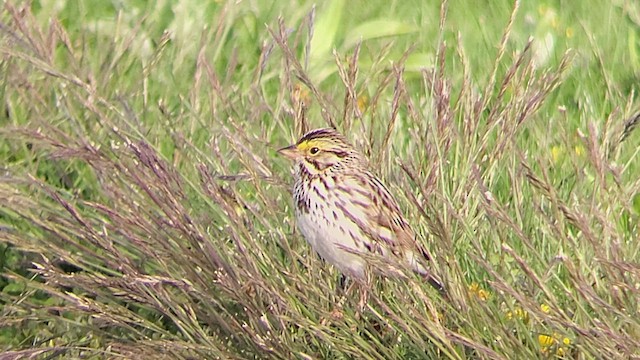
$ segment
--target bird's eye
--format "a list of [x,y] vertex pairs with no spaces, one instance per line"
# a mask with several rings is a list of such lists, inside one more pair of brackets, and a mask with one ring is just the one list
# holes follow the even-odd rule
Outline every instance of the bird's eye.
[[318,153],[319,152],[319,148],[317,147],[313,147],[309,150],[310,154],[314,155]]

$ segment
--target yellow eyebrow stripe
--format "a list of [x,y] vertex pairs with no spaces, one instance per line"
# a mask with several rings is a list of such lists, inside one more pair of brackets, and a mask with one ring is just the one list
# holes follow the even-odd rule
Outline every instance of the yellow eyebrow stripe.
[[327,142],[326,141],[318,140],[306,140],[308,141],[304,141],[297,145],[297,148],[302,151],[305,151],[313,147],[322,147],[322,143],[327,144]]

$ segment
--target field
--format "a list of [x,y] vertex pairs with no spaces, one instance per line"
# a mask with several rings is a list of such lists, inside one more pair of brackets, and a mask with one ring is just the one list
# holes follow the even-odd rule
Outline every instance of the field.
[[[334,359],[640,359],[640,112],[640,5],[634,1],[391,1],[387,2],[305,1],[108,1],[5,1],[0,14],[0,268],[0,359],[216,359]],[[433,267],[448,287],[446,299],[414,275],[406,280],[375,278],[366,307],[360,312],[357,292],[344,286],[341,274],[314,254],[295,227],[291,195],[291,164],[275,153],[309,129],[328,126],[338,128],[369,158],[371,169],[388,184],[422,243],[434,254]]]

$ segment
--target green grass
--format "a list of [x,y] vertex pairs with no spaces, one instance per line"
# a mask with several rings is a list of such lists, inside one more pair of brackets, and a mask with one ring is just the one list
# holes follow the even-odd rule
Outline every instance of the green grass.
[[[640,8],[633,2],[468,2],[452,0],[442,5],[419,2],[350,3],[334,0],[315,6],[310,2],[146,2],[60,1],[7,2],[0,14],[2,98],[0,113],[0,312],[0,345],[8,358],[379,358],[514,358],[632,358],[640,356],[640,248],[637,241],[640,212],[640,174],[637,96],[640,64]],[[433,268],[447,284],[450,299],[444,299],[418,280],[376,279],[365,312],[357,314],[358,295],[339,290],[339,272],[320,261],[295,229],[290,192],[290,164],[274,150],[291,142],[306,129],[335,124],[371,159],[371,167],[390,187],[425,246],[434,254]]]

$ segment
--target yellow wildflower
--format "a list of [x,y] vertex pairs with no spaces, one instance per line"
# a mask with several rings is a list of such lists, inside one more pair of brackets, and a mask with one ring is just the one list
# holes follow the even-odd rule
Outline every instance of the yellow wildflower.
[[529,315],[527,311],[519,307],[517,307],[512,311],[508,311],[506,314],[506,318],[509,320],[514,319],[523,321],[525,324],[529,322]]
[[538,336],[538,341],[539,343],[542,348],[547,348],[555,344],[556,340],[551,336],[542,334]]
[[357,106],[360,113],[363,113],[366,109],[367,108],[369,99],[368,99],[367,95],[362,95],[357,98]]
[[562,154],[563,156],[563,151],[562,147],[558,145],[553,145],[555,146],[552,146],[550,151],[551,153],[551,157],[554,164],[557,164],[561,159]]
[[473,282],[468,288],[471,294],[475,295],[478,299],[482,301],[486,301],[490,296],[491,294],[489,291],[482,289],[478,283],[474,282]]
[[565,36],[568,38],[572,38],[574,35],[574,31],[572,27],[567,27],[565,31]]
[[541,353],[548,356],[553,350],[556,357],[564,357],[567,352],[567,348],[571,345],[571,341],[568,337],[563,337],[557,333],[553,333],[553,335],[549,335],[541,334],[538,337],[538,342],[540,346]]

